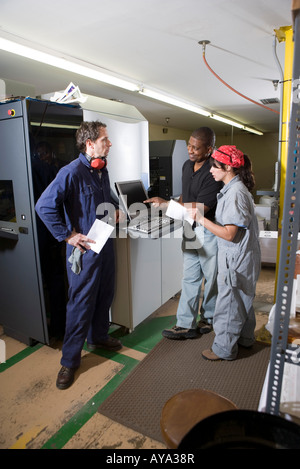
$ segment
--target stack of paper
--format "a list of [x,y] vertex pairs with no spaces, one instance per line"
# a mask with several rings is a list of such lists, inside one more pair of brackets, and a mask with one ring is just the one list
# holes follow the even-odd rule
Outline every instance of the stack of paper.
[[85,102],[87,98],[82,95],[78,86],[76,86],[71,82],[66,89],[62,92],[55,92],[54,96],[50,98],[50,100],[55,102],[68,104],[73,103],[83,103]]

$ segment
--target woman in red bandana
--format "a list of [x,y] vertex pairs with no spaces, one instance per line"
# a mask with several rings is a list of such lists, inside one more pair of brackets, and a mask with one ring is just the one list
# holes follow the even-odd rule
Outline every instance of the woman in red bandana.
[[213,323],[215,338],[211,349],[202,351],[203,358],[210,360],[233,360],[237,357],[238,346],[251,347],[255,341],[255,315],[253,305],[255,291],[261,263],[258,225],[251,192],[254,186],[254,179],[249,158],[233,145],[223,145],[212,154],[212,161],[211,172],[215,180],[224,182],[224,186],[218,196],[216,215],[217,224],[203,217],[197,209],[191,210],[192,217],[218,237],[218,294]]

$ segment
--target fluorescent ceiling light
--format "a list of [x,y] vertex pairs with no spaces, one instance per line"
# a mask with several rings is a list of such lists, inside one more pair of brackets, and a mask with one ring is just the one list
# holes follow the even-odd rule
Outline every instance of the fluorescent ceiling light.
[[44,52],[11,41],[4,38],[0,38],[0,49],[52,66],[74,73],[85,76],[110,85],[116,86],[129,91],[137,91],[143,95],[162,102],[217,120],[229,125],[237,127],[251,133],[263,136],[262,132],[213,113],[197,105],[176,98],[158,91],[145,88],[140,84],[134,83],[120,77],[108,74],[84,64],[78,63]]
[[214,119],[229,125],[239,128],[248,132],[256,134],[261,136],[262,134],[263,136],[263,132],[257,130],[249,127],[237,122],[227,118],[225,118],[216,114],[211,114],[210,117]]
[[40,51],[31,48],[2,38],[0,38],[0,49],[49,65],[97,80],[118,87],[131,91],[136,91],[140,88],[136,84],[115,76],[107,74],[84,65],[83,65]]
[[263,136],[263,132],[257,130],[249,127],[247,126],[243,126],[243,130],[247,131],[248,132],[256,134],[261,136],[262,134]]
[[141,88],[139,92],[143,95],[165,103],[170,104],[183,109],[217,120],[221,122],[258,135],[263,135],[263,133],[255,129],[253,129],[242,124],[214,113],[212,113],[204,109],[199,106],[183,101],[169,95],[167,95],[157,91],[151,90],[147,88]]
[[209,117],[211,113],[207,111],[199,106],[194,105],[185,101],[180,100],[174,97],[152,90],[146,88],[142,88],[139,92],[143,95],[163,102],[169,104],[173,105],[192,112],[203,115],[204,116]]
[[245,126],[244,125],[231,120],[232,119],[225,118],[216,114],[211,114],[210,116],[211,118],[227,124],[241,129]]

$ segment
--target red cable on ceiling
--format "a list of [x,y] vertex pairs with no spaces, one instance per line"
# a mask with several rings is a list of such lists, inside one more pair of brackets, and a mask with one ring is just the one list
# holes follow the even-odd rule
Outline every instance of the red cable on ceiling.
[[218,79],[226,86],[230,89],[237,94],[253,103],[262,107],[263,108],[273,112],[277,114],[280,114],[280,112],[266,106],[244,95],[236,90],[228,84],[220,77],[216,74],[208,64],[206,60],[205,53],[205,47],[203,47],[203,58],[205,63],[208,68],[213,74],[217,79]]

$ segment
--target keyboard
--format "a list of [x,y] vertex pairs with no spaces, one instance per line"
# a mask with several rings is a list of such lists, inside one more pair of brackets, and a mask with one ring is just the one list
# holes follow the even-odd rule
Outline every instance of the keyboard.
[[155,218],[138,219],[140,220],[135,224],[135,223],[131,224],[130,222],[129,228],[133,230],[139,231],[143,233],[149,234],[153,231],[159,230],[165,226],[172,224],[174,221],[173,219],[166,217],[157,217]]

